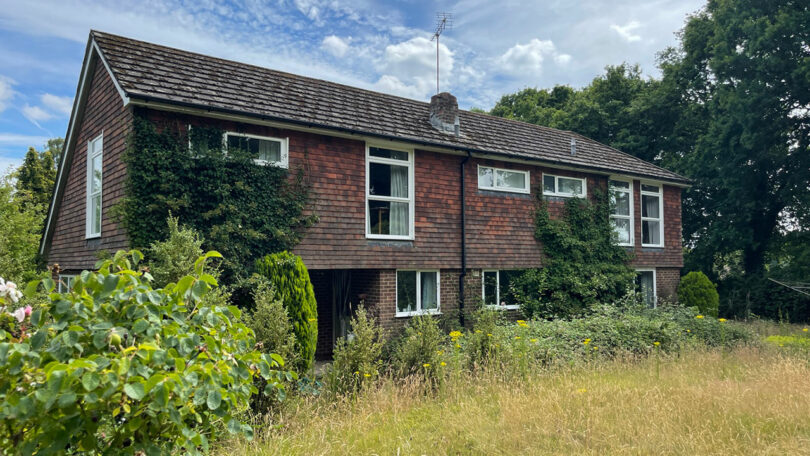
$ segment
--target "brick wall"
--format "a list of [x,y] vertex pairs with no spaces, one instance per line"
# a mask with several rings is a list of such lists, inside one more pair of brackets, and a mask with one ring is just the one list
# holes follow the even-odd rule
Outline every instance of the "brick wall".
[[[55,217],[52,241],[47,260],[49,264],[58,263],[65,273],[74,273],[79,270],[92,268],[97,260],[97,252],[101,250],[114,251],[126,248],[128,244],[125,234],[111,218],[111,209],[124,193],[125,166],[121,159],[121,155],[125,149],[125,142],[131,123],[131,112],[123,106],[123,102],[104,66],[97,63],[89,87],[84,88],[89,92],[84,114],[75,132],[77,138],[74,152],[68,170],[63,196]],[[85,240],[86,203],[87,143],[103,133],[102,229],[100,238]]]
[[634,258],[632,265],[640,267],[675,267],[679,268],[683,266],[682,233],[681,204],[681,188],[663,185],[664,219],[664,248],[641,247],[641,221],[640,217],[641,211],[640,181],[635,180],[633,193],[634,203],[634,221],[635,237]]
[[680,279],[680,268],[656,268],[656,293],[659,299],[674,300],[677,298],[677,290]]

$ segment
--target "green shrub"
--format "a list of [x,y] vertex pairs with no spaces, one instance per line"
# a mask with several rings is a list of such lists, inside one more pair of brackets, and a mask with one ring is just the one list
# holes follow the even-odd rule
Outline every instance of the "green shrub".
[[498,326],[505,324],[503,313],[501,310],[493,309],[483,306],[473,314],[473,330],[464,341],[464,347],[470,367],[474,369],[488,364],[496,358],[497,346],[498,344],[493,337],[493,334],[497,332]]
[[[203,298],[217,282],[204,268],[207,260],[220,255],[212,251],[197,260],[193,275],[181,278],[174,286],[155,290],[149,286],[148,274],[133,271],[143,256],[134,251],[117,253],[112,260],[102,262],[97,272],[85,271],[77,277],[69,294],[50,293],[50,303],[31,313],[16,333],[0,328],[0,447],[21,454],[67,453],[124,454],[169,454],[206,452],[210,442],[224,430],[251,435],[253,430],[238,418],[256,391],[253,381],[258,374],[270,381],[265,393],[271,393],[282,378],[293,377],[276,370],[283,362],[277,355],[263,355],[253,349],[253,333],[239,321],[240,311],[234,307],[203,304]],[[52,279],[40,282],[49,293],[55,288]]]
[[719,299],[719,295],[717,291],[716,286],[703,272],[697,271],[692,271],[681,278],[678,290],[678,299],[681,304],[687,307],[696,307],[702,314],[718,317]]
[[167,239],[152,243],[147,253],[150,260],[150,272],[153,278],[155,287],[162,287],[192,273],[196,261],[203,253],[202,245],[204,239],[194,230],[187,227],[180,228],[178,218],[170,216],[167,218],[168,234]]
[[440,358],[440,353],[445,338],[438,326],[436,319],[429,315],[414,316],[396,342],[394,352],[393,367],[400,375],[405,376],[416,374],[423,374],[427,380],[434,380],[438,377]]
[[317,341],[317,306],[313,289],[307,269],[300,257],[287,252],[268,255],[257,261],[256,268],[258,273],[268,279],[276,293],[276,297],[282,301],[294,328],[298,353],[297,366],[299,372],[306,372],[311,368],[314,358]]
[[327,375],[327,386],[334,393],[341,394],[359,391],[366,384],[375,380],[379,375],[382,362],[382,351],[385,343],[382,328],[378,325],[373,317],[368,316],[366,311],[362,306],[357,309],[356,314],[350,322],[352,337],[338,339],[333,356],[334,360]]

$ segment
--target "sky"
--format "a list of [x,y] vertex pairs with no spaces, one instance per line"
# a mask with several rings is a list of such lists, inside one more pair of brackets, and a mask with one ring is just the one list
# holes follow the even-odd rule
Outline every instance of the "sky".
[[97,30],[312,77],[426,101],[436,92],[436,42],[431,40],[438,12],[452,12],[452,25],[440,38],[440,88],[457,96],[461,107],[490,109],[501,96],[527,87],[548,88],[558,84],[581,87],[603,72],[604,66],[624,63],[639,64],[646,76],[657,77],[656,53],[677,44],[677,35],[688,15],[702,8],[705,0],[457,0],[453,1],[289,0],[41,0],[0,0],[0,173],[19,163],[30,145],[41,148],[49,138],[65,136],[89,31]]

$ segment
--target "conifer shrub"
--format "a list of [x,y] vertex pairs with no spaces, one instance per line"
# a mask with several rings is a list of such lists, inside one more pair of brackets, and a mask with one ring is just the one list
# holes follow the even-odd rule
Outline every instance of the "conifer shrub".
[[177,218],[170,215],[166,220],[168,228],[167,238],[152,243],[147,252],[149,258],[150,270],[153,280],[153,286],[162,287],[171,282],[175,282],[184,276],[190,274],[193,270],[195,262],[203,253],[202,247],[204,240],[196,230],[185,226],[181,227]]
[[298,353],[296,367],[299,372],[307,372],[313,364],[317,341],[317,305],[308,270],[299,256],[285,251],[265,256],[257,261],[256,266],[257,273],[268,279],[275,292],[275,297],[282,302],[291,322],[296,339],[296,349]]
[[327,386],[332,393],[340,394],[353,393],[358,391],[371,382],[375,381],[380,374],[380,370],[382,363],[382,353],[385,342],[383,331],[374,318],[368,315],[367,311],[362,306],[357,309],[356,315],[350,321],[351,333],[349,337],[339,339],[336,345],[333,356],[334,360],[327,375]]
[[701,313],[715,317],[718,317],[719,299],[719,295],[716,289],[716,285],[702,272],[698,271],[692,271],[681,278],[678,291],[678,298],[681,304],[687,307],[696,307]]

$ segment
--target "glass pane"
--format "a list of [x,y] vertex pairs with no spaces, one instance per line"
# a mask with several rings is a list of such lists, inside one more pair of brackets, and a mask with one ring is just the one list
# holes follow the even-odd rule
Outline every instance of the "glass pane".
[[617,189],[629,189],[629,183],[624,181],[615,181],[611,180],[610,182],[610,186]]
[[247,151],[248,147],[247,138],[239,136],[229,135],[227,137],[227,147],[230,152],[237,150]]
[[651,308],[655,307],[654,273],[653,271],[640,271],[638,273],[636,283],[643,300],[647,306]]
[[253,141],[258,142],[258,154],[254,156],[254,158],[268,162],[281,162],[281,145],[280,141],[254,139]]
[[369,234],[394,235],[398,235],[405,236],[409,235],[409,203],[368,200],[369,209],[368,213],[369,221]]
[[515,300],[513,297],[510,289],[512,281],[524,273],[525,270],[505,270],[499,271],[500,277],[499,285],[500,289],[500,305],[512,305],[516,304]]
[[369,154],[370,156],[400,160],[409,161],[408,152],[385,149],[381,148],[371,147],[369,150]]
[[412,312],[416,310],[416,271],[397,271],[397,312]]
[[660,218],[659,207],[659,196],[642,195],[642,217],[655,218]]
[[91,230],[93,234],[98,234],[101,230],[101,194],[96,196],[92,197],[92,219]]
[[659,221],[642,221],[642,244],[652,244],[657,245],[661,244]]
[[574,179],[559,177],[559,192],[562,193],[576,195],[583,195],[582,180]]
[[555,193],[555,177],[553,176],[544,175],[543,178],[543,184],[544,192],[549,193]]
[[613,209],[613,213],[618,215],[630,216],[630,198],[628,192],[620,191],[614,191],[612,194]]
[[479,178],[478,176],[479,187],[484,188],[492,188],[494,185],[493,168],[479,167]]
[[91,184],[91,193],[95,193],[101,191],[102,179],[102,155],[97,155],[92,158],[91,167],[91,175],[92,179]]
[[505,188],[522,190],[526,188],[525,177],[525,173],[505,171],[496,171],[496,186]]
[[369,185],[369,195],[389,196],[405,198],[409,198],[408,179],[408,167],[376,163],[370,163],[369,168],[370,172]]
[[641,187],[642,191],[645,191],[658,193],[660,190],[659,186],[641,184]]
[[619,243],[624,244],[630,244],[630,223],[629,219],[615,218],[611,218],[614,226],[614,230],[617,234],[617,239]]
[[438,308],[438,283],[437,272],[420,272],[421,290],[421,310],[434,310]]
[[484,287],[484,294],[483,298],[486,305],[498,305],[498,298],[497,294],[498,290],[497,276],[498,272],[496,271],[489,271],[483,273]]

